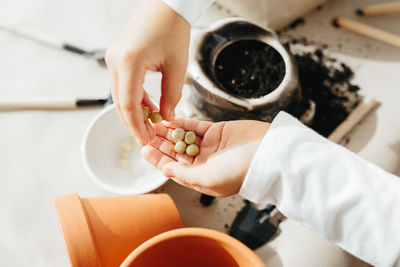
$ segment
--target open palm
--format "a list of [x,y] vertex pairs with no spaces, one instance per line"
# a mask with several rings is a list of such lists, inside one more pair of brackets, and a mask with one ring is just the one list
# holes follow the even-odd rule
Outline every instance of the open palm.
[[[172,179],[182,185],[206,194],[216,196],[227,196],[232,195],[238,192],[259,144],[269,127],[268,123],[256,121],[232,121],[215,123],[190,119],[179,118],[171,122],[166,122],[154,125],[156,132],[156,138],[142,149],[142,156],[150,163],[162,171],[163,175]],[[200,149],[200,153],[195,157],[191,157],[185,154],[179,154],[174,151],[174,142],[172,138],[172,131],[176,128],[182,128],[187,131],[192,131],[196,133],[197,137],[196,143]]]

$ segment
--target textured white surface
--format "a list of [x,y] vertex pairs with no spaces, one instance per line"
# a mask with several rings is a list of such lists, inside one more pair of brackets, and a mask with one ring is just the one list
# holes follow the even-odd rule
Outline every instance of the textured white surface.
[[[14,112],[0,113],[0,211],[0,266],[69,266],[52,201],[55,196],[78,192],[83,197],[108,196],[113,195],[100,189],[90,180],[83,167],[80,154],[80,146],[86,127],[99,110],[84,110],[63,112]],[[374,97],[382,102],[382,106],[370,115],[354,132],[348,146],[362,156],[392,172],[399,168],[400,146],[400,121],[396,116],[399,112],[400,50],[353,34],[333,29],[329,24],[332,15],[350,15],[359,4],[372,1],[352,1],[340,0],[327,4],[323,10],[307,16],[305,25],[296,29],[294,35],[307,36],[311,39],[328,43],[337,55],[356,70],[355,81],[362,87],[363,93]],[[95,63],[71,54],[42,46],[0,31],[0,82],[0,96],[74,96],[103,97],[108,94],[108,74]],[[105,48],[125,23],[139,2],[132,0],[88,0],[84,1],[72,0],[2,0],[0,4],[0,19],[19,26],[29,27],[86,48]],[[278,238],[257,252],[269,266],[353,266],[351,257],[291,220],[287,220],[281,225],[282,233]],[[168,183],[164,191],[169,192],[177,203],[187,226],[203,226],[225,231],[224,224],[230,224],[243,203],[239,197],[219,199],[210,207],[203,208],[198,201],[200,194],[181,187],[173,183]],[[400,34],[400,21],[397,14],[365,20]],[[228,14],[223,10],[214,5],[201,18],[197,25],[204,26]],[[145,88],[158,89],[159,76],[153,74],[148,77]],[[338,44],[343,44],[342,50],[336,49]]]

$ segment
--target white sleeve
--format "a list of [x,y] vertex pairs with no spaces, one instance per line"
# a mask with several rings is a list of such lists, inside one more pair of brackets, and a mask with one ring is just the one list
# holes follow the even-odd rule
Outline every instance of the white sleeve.
[[303,125],[288,114],[281,112],[274,120],[258,149],[239,193],[247,199],[255,203],[264,204],[270,203],[275,204],[284,215],[300,222],[308,228],[331,241],[350,253],[376,266],[400,266],[400,182],[399,178],[364,160],[342,147],[329,141]]
[[186,20],[192,25],[195,23],[205,9],[211,5],[214,1],[215,0],[163,0],[167,5],[173,9]]

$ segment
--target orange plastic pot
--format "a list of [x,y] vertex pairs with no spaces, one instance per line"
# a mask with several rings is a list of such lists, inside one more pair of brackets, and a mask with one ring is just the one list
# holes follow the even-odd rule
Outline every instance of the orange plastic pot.
[[182,228],[180,229],[172,230],[158,235],[148,240],[138,247],[126,258],[120,267],[201,267],[207,266],[230,267],[265,267],[262,261],[258,258],[256,254],[242,243],[230,236],[223,233],[208,229],[202,228]]
[[161,233],[178,228],[183,227],[182,219],[172,199],[167,194],[150,194],[134,196],[103,198],[80,198],[77,194],[54,198],[55,205],[72,267],[79,266],[89,267],[93,266],[112,267],[119,266],[132,251],[145,241]]

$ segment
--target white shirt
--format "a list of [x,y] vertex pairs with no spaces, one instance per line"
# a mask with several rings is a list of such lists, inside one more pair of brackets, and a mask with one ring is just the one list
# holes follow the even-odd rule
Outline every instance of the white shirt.
[[184,18],[193,26],[204,10],[214,2],[214,0],[163,0],[163,2],[164,2],[173,9],[180,15]]
[[[296,119],[281,111],[274,120],[258,149],[239,193],[245,198],[258,204],[275,204],[282,213],[287,217],[298,221],[313,231],[333,242],[350,253],[376,266],[400,266],[400,182],[399,178],[364,160],[353,153],[338,145],[331,142],[300,123]],[[200,15],[213,1],[209,0],[163,0],[173,9],[193,25]]]
[[350,253],[376,266],[400,266],[400,179],[376,166],[362,159],[355,154],[336,144],[331,142],[305,126],[286,113],[280,112],[271,125],[256,153],[240,191],[242,197],[259,204],[274,203],[284,215],[301,223],[311,230],[333,242]]

